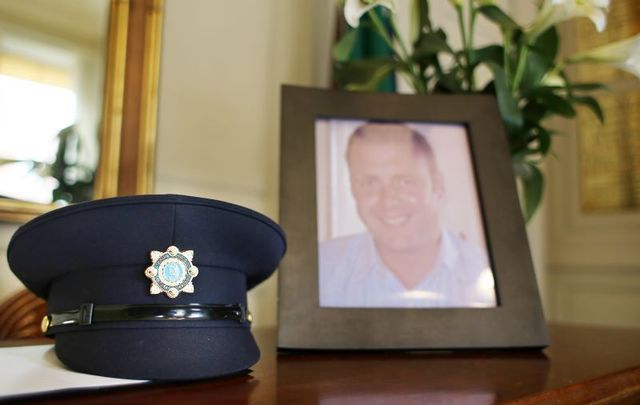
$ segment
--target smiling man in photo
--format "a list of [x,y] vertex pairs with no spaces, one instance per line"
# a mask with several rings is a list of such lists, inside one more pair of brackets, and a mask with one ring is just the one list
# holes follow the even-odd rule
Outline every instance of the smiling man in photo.
[[346,156],[352,193],[358,214],[368,231],[359,234],[328,240],[320,244],[320,306],[328,307],[494,307],[496,302],[493,278],[485,251],[446,229],[441,222],[439,210],[445,194],[444,182],[431,145],[423,135],[401,123],[368,123],[357,128],[349,139]]

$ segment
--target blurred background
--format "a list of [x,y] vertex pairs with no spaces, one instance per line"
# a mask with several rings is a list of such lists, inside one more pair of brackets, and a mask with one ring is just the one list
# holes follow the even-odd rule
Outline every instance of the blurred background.
[[[326,87],[331,85],[331,48],[336,36],[336,5],[330,0],[247,0],[237,1],[181,0],[147,1],[158,21],[139,27],[108,26],[109,10],[124,2],[102,0],[0,0],[0,191],[4,221],[0,223],[0,302],[22,288],[6,264],[6,247],[19,222],[54,205],[62,205],[99,196],[140,192],[179,193],[225,200],[249,207],[278,220],[280,84]],[[570,136],[556,138],[554,153],[545,166],[548,182],[543,205],[527,228],[547,320],[623,327],[640,326],[640,193],[633,166],[640,155],[640,89],[624,76],[578,72],[599,75],[614,84],[604,100],[608,121],[606,129],[588,118],[556,124]],[[249,294],[256,326],[276,325],[277,274]],[[628,36],[640,31],[640,14],[634,0],[614,0],[607,38]],[[158,60],[157,69],[142,62],[139,77],[120,64],[113,34],[133,36],[139,30],[146,40],[129,42],[130,54]],[[598,43],[592,27],[571,21],[560,29],[564,48],[573,49]],[[454,34],[457,18],[448,1],[433,1],[432,20]],[[503,8],[521,22],[527,22],[537,9],[534,0],[503,0]],[[482,20],[477,29],[486,44],[498,39],[499,31]],[[401,30],[409,27],[409,1],[398,1]],[[110,159],[103,154],[130,144],[115,166],[106,166]],[[132,109],[146,114],[133,123],[127,115]],[[132,133],[133,137],[104,137],[108,135]],[[116,174],[117,184],[103,173]],[[101,116],[106,107],[112,115]],[[160,35],[151,42],[153,31]]]

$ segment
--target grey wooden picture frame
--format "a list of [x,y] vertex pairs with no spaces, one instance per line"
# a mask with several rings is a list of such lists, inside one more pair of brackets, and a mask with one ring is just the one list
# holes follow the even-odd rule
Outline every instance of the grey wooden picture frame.
[[[288,237],[288,251],[279,269],[278,347],[283,349],[443,349],[498,348],[542,348],[548,344],[548,336],[516,188],[506,136],[495,98],[487,95],[407,95],[383,93],[358,93],[288,86],[282,86],[281,106],[280,222]],[[324,308],[319,306],[316,184],[315,121],[322,118],[414,122],[452,123],[466,125],[489,253],[492,261],[499,306],[493,308]]]

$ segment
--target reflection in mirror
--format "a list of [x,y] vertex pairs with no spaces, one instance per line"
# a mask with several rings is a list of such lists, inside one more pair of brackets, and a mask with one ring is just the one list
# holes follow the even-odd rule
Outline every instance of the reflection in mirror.
[[100,153],[98,137],[102,104],[109,11],[109,0],[0,0],[0,198],[43,204],[61,205],[90,199],[93,193],[93,183]]

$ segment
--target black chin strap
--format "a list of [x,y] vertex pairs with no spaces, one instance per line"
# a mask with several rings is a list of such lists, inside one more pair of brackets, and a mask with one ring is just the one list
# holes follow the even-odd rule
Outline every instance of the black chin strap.
[[55,333],[51,329],[59,326],[78,325],[83,326],[106,322],[133,321],[215,321],[219,320],[251,323],[252,319],[251,315],[242,304],[195,304],[173,305],[96,305],[90,303],[81,305],[79,309],[50,314],[44,317],[42,323],[42,331],[46,334]]

